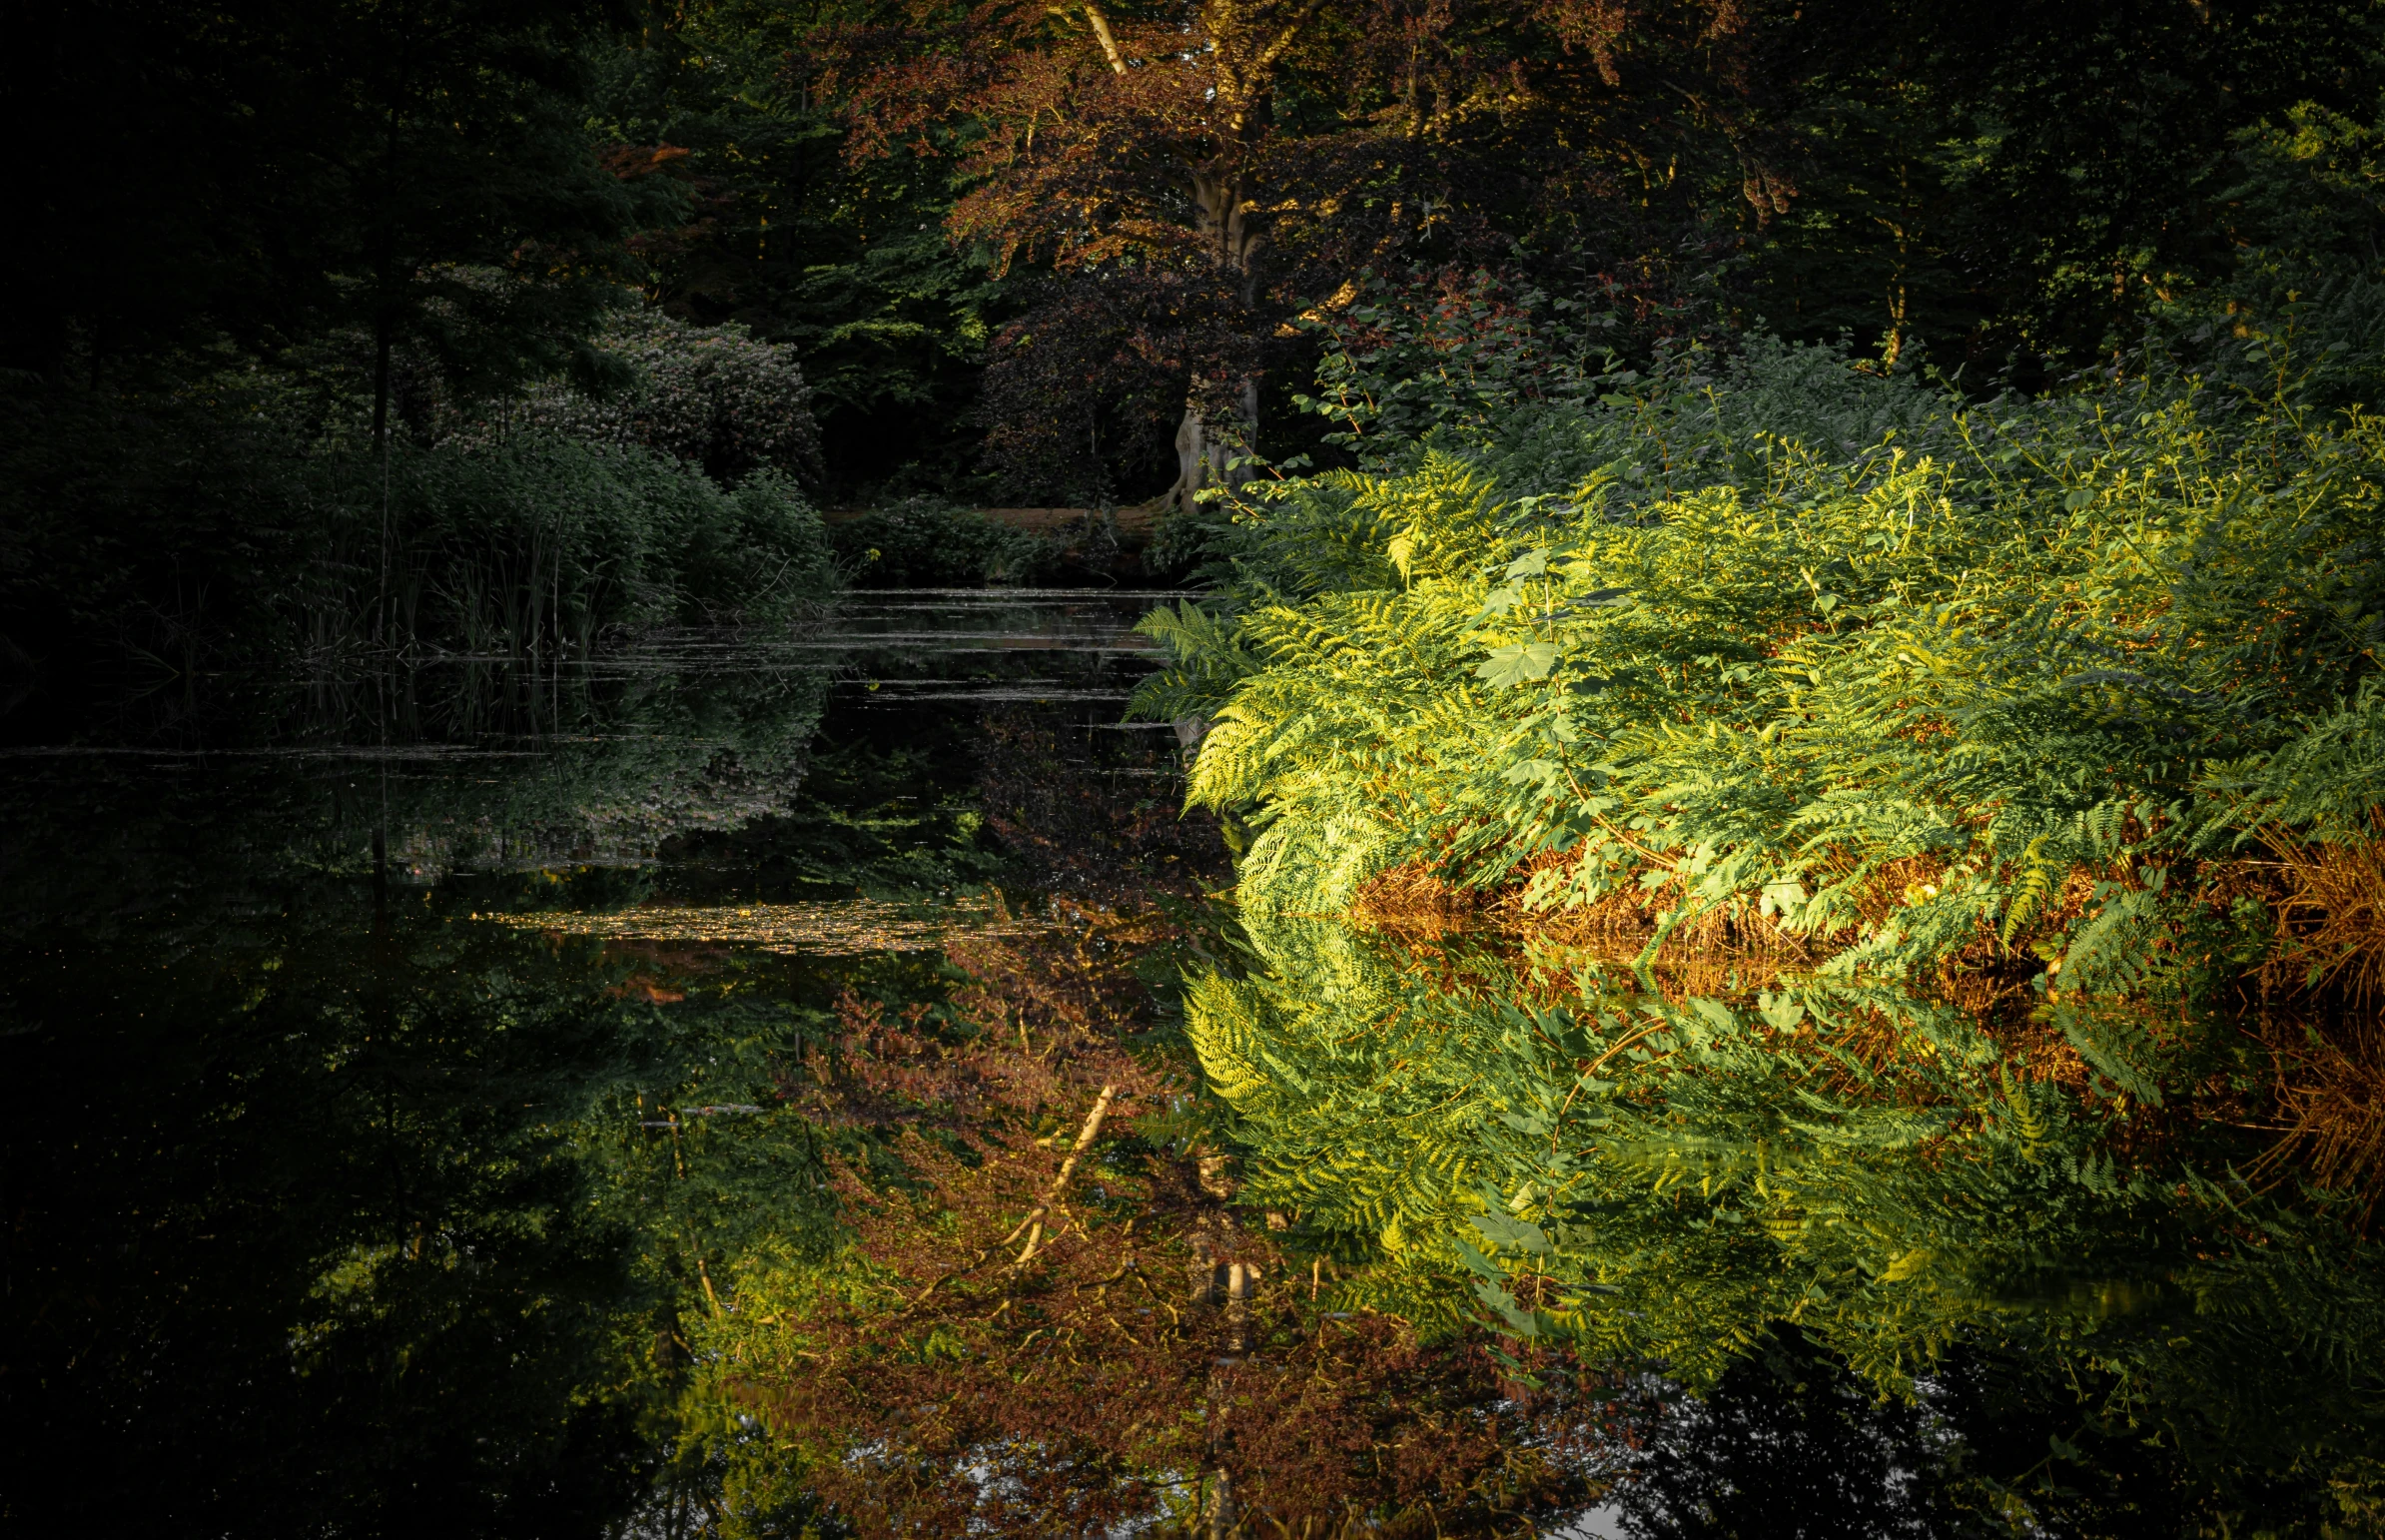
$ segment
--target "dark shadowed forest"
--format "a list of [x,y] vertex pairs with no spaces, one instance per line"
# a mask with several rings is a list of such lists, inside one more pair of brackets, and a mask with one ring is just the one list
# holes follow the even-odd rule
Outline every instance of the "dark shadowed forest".
[[29,1534],[870,1537],[2342,1537],[2385,1534],[2385,8],[2321,0],[1931,4],[1886,0],[32,0],[9,9],[0,91],[16,156],[0,358],[0,1047],[18,1109],[0,1142],[11,1331],[0,1386],[21,1441],[0,1514]]

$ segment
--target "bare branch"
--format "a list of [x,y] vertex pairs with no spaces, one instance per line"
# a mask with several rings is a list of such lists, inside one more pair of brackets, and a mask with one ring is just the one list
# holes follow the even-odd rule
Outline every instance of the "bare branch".
[[1085,11],[1112,68],[1116,74],[1123,76],[1128,72],[1128,67],[1117,44],[1109,23],[1099,7],[1087,0]]
[[1006,1246],[1034,1229],[1026,1250],[1018,1259],[1022,1264],[1034,1256],[1041,1238],[1042,1221],[1064,1194],[1083,1155],[1098,1138],[1116,1092],[1116,1085],[1104,1085],[1049,1193],[999,1244]]

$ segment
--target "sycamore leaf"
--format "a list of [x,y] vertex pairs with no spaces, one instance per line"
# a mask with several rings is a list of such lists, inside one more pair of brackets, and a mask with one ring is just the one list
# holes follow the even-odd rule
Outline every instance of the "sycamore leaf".
[[1504,1274],[1488,1257],[1461,1237],[1453,1237],[1453,1242],[1462,1262],[1471,1270],[1494,1283],[1504,1283]]
[[1522,592],[1520,586],[1510,583],[1493,590],[1487,595],[1483,604],[1474,617],[1479,620],[1503,613],[1512,608],[1521,600]]
[[1493,1212],[1471,1218],[1472,1225],[1496,1246],[1546,1255],[1550,1249],[1546,1233],[1529,1221]]
[[1487,660],[1475,669],[1476,676],[1497,688],[1509,688],[1527,681],[1536,681],[1547,677],[1557,661],[1559,650],[1551,643],[1535,641],[1508,645],[1492,650]]
[[1524,1338],[1535,1338],[1541,1334],[1540,1319],[1536,1312],[1522,1310],[1506,1289],[1487,1282],[1475,1282],[1473,1292],[1502,1317],[1514,1335]]

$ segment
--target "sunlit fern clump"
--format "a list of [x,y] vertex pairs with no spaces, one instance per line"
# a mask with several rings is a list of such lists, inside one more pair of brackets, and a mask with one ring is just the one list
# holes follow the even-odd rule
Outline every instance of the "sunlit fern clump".
[[[2068,1033],[2092,1035],[2073,1007],[2097,996],[2206,991],[2219,980],[2207,963],[2277,929],[2275,850],[2367,844],[2367,809],[2385,795],[2385,699],[2367,659],[2385,624],[2380,534],[2385,423],[2357,412],[2329,419],[2145,388],[1963,409],[1893,381],[1860,385],[1894,406],[1849,405],[1846,425],[1898,421],[1868,441],[1767,432],[1731,392],[1662,383],[1590,407],[1554,406],[1476,442],[1425,443],[1392,468],[1282,481],[1239,513],[1222,543],[1236,577],[1203,609],[1163,610],[1146,624],[1179,661],[1143,687],[1142,710],[1211,720],[1191,774],[1191,801],[1237,814],[1259,831],[1238,873],[1246,911],[1342,914],[1382,872],[1408,862],[1532,912],[1627,918],[1651,958],[1686,929],[1795,947],[1818,975],[1840,981],[1998,968],[2034,978]],[[1805,355],[1769,355],[1735,389],[1763,401],[1764,374],[1812,370]],[[2352,981],[2383,962],[2324,967]]]

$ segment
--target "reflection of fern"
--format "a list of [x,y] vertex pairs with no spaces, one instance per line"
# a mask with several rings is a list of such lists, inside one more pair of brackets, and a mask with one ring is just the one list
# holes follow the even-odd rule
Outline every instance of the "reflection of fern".
[[2024,1157],[2033,1160],[2040,1146],[2044,1145],[2049,1133],[2049,1125],[2032,1104],[2031,1100],[2012,1080],[2008,1066],[1999,1066],[2003,1105],[2003,1125]]
[[[2202,1409],[2243,1405],[2261,1382],[2231,1364],[2385,1347],[2385,1293],[2369,1247],[2334,1219],[2203,1178],[2230,1147],[2226,1130],[2133,1151],[2112,1138],[2128,1126],[2109,1109],[2084,1113],[2057,1081],[2032,1079],[1974,1018],[1883,984],[1800,983],[1806,1014],[1783,1029],[1746,1000],[1663,999],[1586,977],[1564,987],[1517,977],[1480,955],[1420,977],[1358,934],[1310,918],[1246,915],[1256,970],[1247,980],[1195,980],[1187,1013],[1213,1086],[1234,1105],[1250,1202],[1291,1211],[1353,1270],[1335,1307],[1388,1309],[1418,1323],[1557,1333],[1588,1355],[1657,1362],[1690,1383],[1710,1380],[1782,1318],[1797,1322],[1885,1386],[1902,1387],[1965,1336],[2119,1378],[2124,1395]],[[2154,1307],[2180,1290],[2231,1303],[2204,1320]],[[2353,1414],[2341,1397],[2310,1409],[2308,1427]],[[1884,1060],[1862,1049],[1885,1033],[1909,1048]]]

